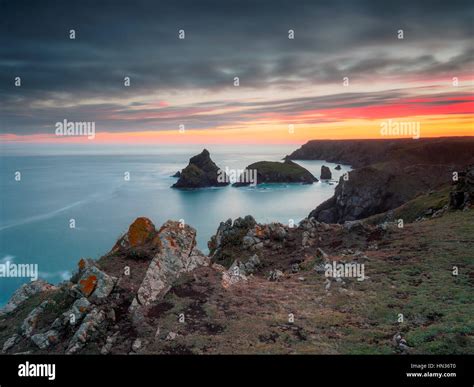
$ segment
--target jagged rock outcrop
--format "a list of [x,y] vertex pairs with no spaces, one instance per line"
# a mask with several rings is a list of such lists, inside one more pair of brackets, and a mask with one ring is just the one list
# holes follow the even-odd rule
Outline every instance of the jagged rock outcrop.
[[[196,248],[196,231],[191,227],[178,222],[168,221],[158,231],[148,218],[138,218],[132,224],[127,232],[119,239],[110,252],[99,260],[81,259],[78,264],[78,270],[70,279],[56,288],[42,281],[25,285],[15,293],[9,303],[8,310],[4,312],[8,319],[30,297],[42,295],[42,301],[23,318],[18,328],[21,335],[14,333],[3,342],[2,352],[13,353],[16,347],[35,349],[42,351],[59,350],[63,353],[72,354],[88,351],[109,353],[118,342],[116,338],[133,328],[140,335],[154,329],[148,323],[148,313],[168,291],[176,280],[183,274],[209,265],[209,259]],[[135,287],[129,287],[129,281],[138,282]],[[102,267],[114,273],[109,275]],[[136,289],[134,293],[129,293],[131,289]]]
[[330,168],[324,165],[322,166],[321,167],[321,171],[320,178],[323,180],[329,180],[332,178],[332,174]]
[[161,241],[161,250],[151,261],[135,298],[134,298],[130,307],[130,311],[134,316],[134,320],[142,322],[149,306],[164,296],[171,286],[174,281],[183,273],[191,271],[200,266],[205,266],[209,264],[209,259],[196,248],[196,230],[188,225],[183,225],[179,222],[169,221],[163,225],[158,234]]
[[[273,183],[294,183],[311,184],[318,181],[309,171],[296,163],[288,159],[283,162],[278,162],[262,161],[254,163],[246,167],[238,182],[234,183],[234,186],[244,186],[252,184]],[[256,181],[250,181],[249,177],[256,177]]]
[[[326,330],[314,325],[314,321],[321,321],[321,326],[341,326],[356,330],[372,324],[377,311],[367,302],[356,303],[368,294],[375,300],[379,294],[386,297],[376,304],[378,308],[406,295],[395,287],[385,288],[387,275],[396,283],[403,282],[403,288],[415,293],[421,286],[428,296],[433,293],[432,302],[438,302],[442,287],[431,293],[433,282],[429,280],[435,264],[438,273],[445,273],[446,261],[439,262],[432,258],[443,255],[446,246],[433,243],[429,249],[420,245],[417,235],[429,225],[419,228],[417,222],[400,230],[395,224],[373,225],[358,220],[344,225],[323,223],[311,217],[300,222],[259,224],[250,216],[222,222],[209,244],[212,254],[212,263],[195,248],[195,230],[178,222],[167,221],[158,231],[148,219],[139,220],[110,252],[96,261],[82,259],[74,276],[51,290],[37,293],[0,318],[0,346],[6,354],[30,353],[105,354],[247,353],[252,350],[270,352],[300,353],[333,351],[335,329]],[[439,233],[444,231],[440,224],[445,216],[463,243],[448,244],[462,264],[466,249],[472,249],[468,227],[457,226],[460,219],[472,220],[472,211],[452,212],[448,211],[437,220],[430,240],[441,241]],[[326,265],[335,262],[344,264],[369,263],[371,268],[379,266],[385,270],[373,270],[364,278],[363,287],[357,278],[326,278]],[[457,343],[456,350],[462,353],[468,346],[460,333],[457,340],[445,339],[441,336],[433,338],[441,343]],[[414,313],[415,317],[429,321],[438,317],[424,305]],[[416,255],[416,251],[430,255],[430,272],[425,273],[425,266]],[[134,248],[144,249],[149,259],[136,259],[132,252]],[[403,350],[405,342],[397,338],[393,352]],[[382,322],[387,333],[393,329],[393,322]],[[398,243],[403,235],[407,235],[408,246]],[[383,313],[393,313],[393,306],[386,306]],[[294,315],[296,321],[287,324],[290,313]],[[468,291],[468,283],[459,282],[456,286],[463,286]],[[398,261],[409,261],[411,265],[399,265]],[[366,351],[367,342],[361,342],[362,349]],[[419,351],[419,343],[409,351]],[[391,341],[387,335],[384,346]],[[464,327],[458,326],[459,332],[465,331]],[[309,337],[319,337],[313,342]]]
[[161,240],[158,236],[158,233],[153,223],[148,219],[144,217],[139,217],[131,224],[128,230],[116,243],[111,251],[112,254],[119,253],[133,259],[142,260],[150,260],[161,248]]
[[11,297],[9,301],[0,311],[0,315],[11,312],[17,308],[21,303],[25,301],[32,296],[42,292],[51,291],[57,288],[43,280],[39,279],[39,280],[34,281],[24,284],[18,289],[14,293]]
[[212,161],[208,150],[204,149],[201,153],[191,158],[187,167],[181,171],[178,181],[171,186],[174,188],[193,188],[216,187],[225,186],[229,184],[229,180],[225,173]]

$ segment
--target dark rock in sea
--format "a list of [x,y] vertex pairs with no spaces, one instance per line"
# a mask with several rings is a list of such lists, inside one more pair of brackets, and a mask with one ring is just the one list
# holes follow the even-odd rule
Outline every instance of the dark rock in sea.
[[220,170],[218,166],[211,160],[208,150],[204,149],[201,153],[191,158],[187,167],[182,170],[180,174],[179,179],[172,187],[175,188],[195,188],[214,187],[225,186],[229,184],[229,180],[224,172]]
[[[311,184],[319,180],[310,173],[310,172],[301,166],[290,160],[286,160],[282,163],[278,162],[263,161],[254,163],[246,167],[238,182],[233,184],[236,186],[243,186],[252,184],[273,183],[294,183]],[[256,178],[256,181],[249,181],[249,177]]]
[[341,166],[338,164],[335,168],[335,170],[341,170]]
[[171,177],[179,178],[181,176],[181,172],[179,171],[178,171],[173,175]]
[[474,165],[470,165],[466,170],[458,173],[458,179],[455,183],[450,193],[449,202],[449,207],[452,209],[463,209],[470,206],[474,203]]
[[323,180],[329,180],[332,178],[332,174],[329,167],[328,167],[324,165],[321,168],[321,173],[320,178]]

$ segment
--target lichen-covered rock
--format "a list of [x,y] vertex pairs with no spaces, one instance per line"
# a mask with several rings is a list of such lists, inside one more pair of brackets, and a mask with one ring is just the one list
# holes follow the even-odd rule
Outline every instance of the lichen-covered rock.
[[235,261],[230,268],[222,273],[222,279],[221,283],[224,288],[227,289],[232,286],[238,283],[243,281],[247,281],[247,277],[245,274],[245,269],[241,268],[239,262]]
[[243,218],[240,217],[235,219],[233,223],[231,219],[229,219],[225,222],[221,222],[217,230],[216,234],[212,236],[208,244],[211,260],[214,262],[220,263],[227,267],[228,267],[234,262],[222,253],[223,248],[241,247],[244,243],[244,237],[246,240],[245,245],[249,248],[260,244],[260,238],[264,236],[260,229],[257,230],[257,224],[255,220],[252,216],[248,215]]
[[11,312],[17,308],[20,304],[28,299],[32,296],[42,292],[55,290],[56,287],[40,279],[35,281],[24,284],[18,289],[14,292],[7,304],[0,311],[0,315]]
[[67,311],[63,313],[63,325],[69,324],[74,325],[80,322],[80,321],[86,314],[91,308],[91,304],[86,297],[82,297],[77,299],[73,304]]
[[48,330],[47,332],[43,333],[39,333],[31,336],[31,340],[41,349],[45,349],[49,347],[51,344],[54,344],[58,342],[58,332],[55,330]]
[[158,236],[158,233],[153,223],[147,218],[143,217],[139,217],[131,224],[127,232],[121,237],[119,239],[111,251],[111,253],[115,253],[119,252],[127,255],[128,258],[137,259],[149,259],[161,249],[161,242]]
[[79,290],[80,294],[86,297],[92,302],[99,303],[107,298],[112,291],[115,285],[116,279],[110,276],[98,268],[93,261],[81,259],[79,263],[79,269],[77,285],[77,289]]
[[73,354],[80,350],[93,335],[105,319],[105,315],[104,311],[94,308],[84,319],[82,323],[78,329],[73,336],[66,351],[66,354]]
[[17,344],[21,338],[21,336],[17,334],[14,334],[4,342],[2,350],[3,353],[7,353],[6,352]]
[[165,295],[175,280],[183,273],[188,272],[200,266],[205,266],[209,265],[209,259],[200,252],[196,247],[196,231],[192,227],[173,221],[167,221],[159,231],[162,247],[161,251],[152,259],[136,295],[129,310],[133,313],[148,306]]
[[21,332],[24,337],[29,338],[32,334],[37,325],[39,317],[43,312],[46,307],[54,301],[47,300],[44,301],[38,306],[31,311],[22,323],[21,328]]

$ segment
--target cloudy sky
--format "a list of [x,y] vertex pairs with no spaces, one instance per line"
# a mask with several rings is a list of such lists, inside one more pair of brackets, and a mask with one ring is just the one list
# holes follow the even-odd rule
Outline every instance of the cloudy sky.
[[[19,1],[0,1],[0,139],[4,142],[88,142],[84,137],[55,137],[55,123],[59,121],[95,122],[96,142],[142,143],[298,143],[317,138],[379,138],[382,121],[420,122],[421,137],[473,134],[474,1],[315,1],[200,1],[196,0],[152,1]],[[179,39],[179,30],[184,30],[184,39]],[[289,30],[294,30],[294,39],[289,39]],[[130,86],[125,86],[125,77],[130,77]],[[71,30],[75,31],[75,39],[70,39]]]

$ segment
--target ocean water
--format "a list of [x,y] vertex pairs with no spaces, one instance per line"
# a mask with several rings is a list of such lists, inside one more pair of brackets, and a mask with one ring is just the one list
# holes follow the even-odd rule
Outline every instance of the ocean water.
[[[170,176],[187,165],[189,158],[202,150],[202,146],[174,147],[96,148],[85,152],[79,149],[39,149],[4,149],[0,158],[0,263],[38,263],[40,277],[52,283],[57,283],[68,278],[81,257],[97,258],[109,251],[119,236],[126,231],[135,218],[146,215],[158,227],[168,219],[182,220],[196,228],[198,245],[202,251],[207,252],[207,242],[214,233],[221,221],[251,214],[259,222],[287,222],[291,219],[298,222],[320,203],[332,196],[336,183],[319,182],[312,185],[280,184],[251,187],[229,187],[182,191],[169,188],[177,180]],[[218,166],[241,169],[253,162],[264,160],[277,161],[294,150],[295,146],[213,146],[207,147]],[[29,279],[22,278],[0,278],[0,306],[7,301],[16,288]],[[342,165],[342,171],[335,171],[335,164],[322,161],[297,161],[319,178],[321,164],[329,165],[333,173],[335,181],[351,167]],[[21,172],[21,181],[14,180],[16,171]],[[70,228],[70,219],[75,219],[75,228]],[[130,173],[130,181],[125,181],[124,175]]]

